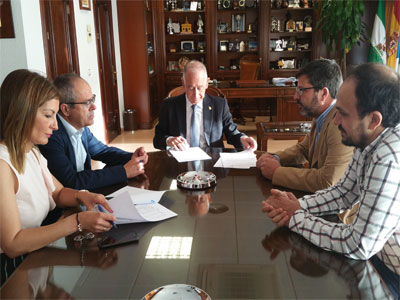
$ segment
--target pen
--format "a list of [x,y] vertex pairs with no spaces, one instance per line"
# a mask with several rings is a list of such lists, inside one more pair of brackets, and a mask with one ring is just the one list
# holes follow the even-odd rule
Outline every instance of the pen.
[[[99,204],[98,203],[98,207],[100,211],[101,212],[102,212],[106,213],[105,209]],[[112,221],[109,222],[111,223],[113,227],[117,229],[117,228],[116,224]]]
[[139,203],[135,204],[135,206],[142,205],[154,204],[155,202],[156,201],[152,200],[149,202]]

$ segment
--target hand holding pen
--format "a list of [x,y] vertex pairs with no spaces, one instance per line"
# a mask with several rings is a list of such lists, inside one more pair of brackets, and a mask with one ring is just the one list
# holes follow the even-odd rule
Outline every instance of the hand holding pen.
[[[103,206],[99,204],[98,207],[99,211],[105,213],[106,213],[105,209],[102,207]],[[114,221],[110,221],[110,223],[114,228],[118,228],[117,227]]]

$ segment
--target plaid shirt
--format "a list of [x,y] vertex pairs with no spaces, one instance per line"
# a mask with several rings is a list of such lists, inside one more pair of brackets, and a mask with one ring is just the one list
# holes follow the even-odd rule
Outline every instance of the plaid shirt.
[[[316,245],[324,249],[341,253],[348,257],[356,259],[368,259],[384,247],[382,256],[397,261],[397,270],[399,270],[400,244],[400,123],[396,127],[385,129],[373,142],[363,149],[356,149],[344,175],[336,185],[311,195],[305,196],[299,200],[302,209],[297,210],[291,219],[289,225],[290,229],[300,234]],[[351,207],[358,202],[360,203],[359,209],[353,224],[348,225],[328,222],[315,216],[322,215],[335,214]]]

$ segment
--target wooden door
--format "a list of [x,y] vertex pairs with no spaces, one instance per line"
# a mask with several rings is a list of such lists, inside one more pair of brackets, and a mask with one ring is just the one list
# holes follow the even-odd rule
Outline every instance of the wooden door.
[[94,11],[96,35],[100,80],[100,84],[102,103],[102,107],[104,115],[105,129],[105,137],[107,143],[111,142],[115,137],[121,133],[119,113],[116,70],[115,63],[115,55],[113,39],[111,0],[94,0]]
[[64,73],[74,73],[79,74],[79,67],[74,15],[73,4],[73,0],[40,0],[40,4],[42,24],[42,30],[44,45],[47,76],[51,79],[53,79],[57,76]]

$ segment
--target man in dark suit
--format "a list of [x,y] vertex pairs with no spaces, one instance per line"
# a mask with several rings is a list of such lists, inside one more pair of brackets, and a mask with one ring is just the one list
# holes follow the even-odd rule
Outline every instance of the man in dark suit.
[[[147,162],[148,157],[142,146],[133,153],[127,152],[117,148],[105,145],[93,136],[88,127],[94,123],[95,97],[88,83],[76,74],[65,74],[58,77],[53,81],[60,94],[60,109],[57,118],[59,128],[50,138],[48,144],[39,146],[41,153],[47,158],[49,170],[64,186],[76,189],[94,189],[123,182],[140,174],[144,173],[144,166]],[[102,169],[91,170],[91,159],[101,161],[107,165]]]
[[205,66],[200,61],[190,61],[185,67],[182,79],[182,83],[186,92],[182,95],[164,100],[161,107],[159,115],[159,122],[155,129],[155,136],[153,140],[153,144],[155,148],[162,149],[169,147],[179,150],[184,150],[191,146],[192,147],[199,146],[203,148],[208,147],[224,147],[223,140],[224,133],[228,143],[232,145],[236,148],[245,149],[251,148],[255,150],[258,146],[254,139],[243,134],[238,131],[237,126],[232,119],[226,99],[205,94],[209,80]]

